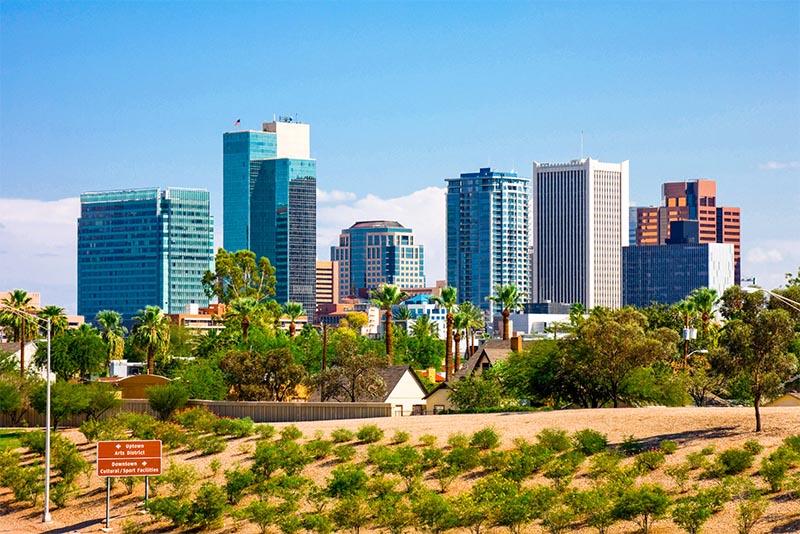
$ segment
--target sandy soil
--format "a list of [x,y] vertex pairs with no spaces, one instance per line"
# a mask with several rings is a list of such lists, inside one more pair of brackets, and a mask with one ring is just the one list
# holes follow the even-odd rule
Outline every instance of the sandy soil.
[[[513,439],[519,437],[535,442],[535,435],[544,428],[553,427],[571,431],[590,428],[606,434],[612,444],[618,444],[631,435],[654,447],[663,439],[671,439],[679,443],[678,453],[667,456],[667,465],[642,479],[659,483],[671,490],[675,489],[674,482],[664,474],[665,467],[682,462],[688,454],[713,444],[718,451],[740,445],[753,438],[765,447],[749,473],[755,483],[764,488],[764,482],[756,473],[760,458],[770,453],[788,436],[800,433],[800,408],[762,408],[764,432],[754,433],[754,414],[751,408],[641,408],[637,409],[576,410],[555,412],[473,415],[426,416],[363,420],[308,422],[296,423],[308,440],[320,431],[326,437],[336,428],[357,429],[367,423],[376,424],[386,431],[386,443],[398,429],[412,434],[411,443],[416,444],[422,434],[435,434],[438,446],[444,446],[449,435],[456,432],[470,434],[489,425],[502,435],[504,447],[510,447]],[[42,504],[35,508],[18,506],[7,489],[0,490],[0,533],[50,532],[54,533],[97,532],[105,525],[105,481],[93,474],[88,481],[82,478],[80,495],[72,499],[67,509],[52,509],[52,523],[42,524]],[[136,486],[133,495],[127,495],[123,486],[119,483],[112,491],[111,515],[114,532],[122,532],[124,522],[136,523],[147,533],[172,531],[167,523],[157,522],[142,512],[143,484]],[[224,470],[236,463],[247,464],[249,451],[253,450],[256,437],[230,440],[224,453],[210,457],[199,457],[196,453],[179,451],[165,453],[164,465],[172,459],[193,464],[205,480],[224,484],[223,474],[213,477],[208,466],[213,457],[219,458]],[[790,491],[769,495],[770,503],[763,519],[753,529],[754,533],[800,533],[800,502]],[[736,503],[728,503],[723,511],[711,518],[702,531],[708,534],[736,533]],[[67,430],[64,434],[77,443],[89,461],[94,461],[95,445],[87,443],[78,430]],[[305,475],[323,483],[332,463],[324,460],[306,467]],[[256,533],[258,528],[245,523],[234,524],[229,518],[224,527],[213,532]],[[669,520],[659,520],[650,531],[656,534],[678,533],[682,531]],[[636,533],[638,527],[633,522],[620,522],[610,529],[610,534]],[[464,491],[474,481],[474,477],[464,477],[452,485],[451,492]],[[545,531],[537,524],[531,524],[524,531],[531,534]],[[597,531],[588,527],[574,531],[583,534]],[[574,484],[586,484],[585,478],[579,475]],[[358,445],[359,453],[363,458],[367,446]],[[713,481],[696,481],[703,485]],[[547,483],[546,478],[535,482]],[[279,428],[286,424],[274,424]]]

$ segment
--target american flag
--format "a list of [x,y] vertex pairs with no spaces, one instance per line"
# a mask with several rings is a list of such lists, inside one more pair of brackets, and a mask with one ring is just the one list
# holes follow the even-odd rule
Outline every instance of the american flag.
[[240,126],[240,119],[238,119],[234,122],[234,126]]

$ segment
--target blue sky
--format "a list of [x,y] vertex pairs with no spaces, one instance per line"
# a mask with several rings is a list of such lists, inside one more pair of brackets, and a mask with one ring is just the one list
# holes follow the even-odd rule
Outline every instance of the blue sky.
[[339,230],[361,217],[382,217],[391,206],[426,246],[428,281],[444,277],[443,241],[444,179],[485,166],[531,175],[531,161],[564,161],[580,156],[580,132],[584,131],[584,154],[605,161],[631,160],[631,200],[641,205],[658,204],[663,181],[704,178],[717,180],[719,202],[743,209],[743,276],[756,275],[759,283],[773,288],[800,265],[800,9],[798,2],[612,3],[534,2],[285,2],[0,2],[0,257],[4,265],[0,285],[43,290],[43,300],[75,308],[74,200],[82,191],[128,187],[163,186],[204,187],[211,191],[218,228],[221,224],[222,135],[239,118],[244,128],[256,128],[276,115],[295,115],[312,126],[312,155],[317,158],[320,201],[320,258]]

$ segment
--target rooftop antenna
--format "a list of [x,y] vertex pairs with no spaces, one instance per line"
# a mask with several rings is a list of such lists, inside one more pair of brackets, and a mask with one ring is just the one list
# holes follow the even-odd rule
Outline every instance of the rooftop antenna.
[[584,149],[584,133],[582,129],[580,132],[580,157],[581,161],[583,159]]

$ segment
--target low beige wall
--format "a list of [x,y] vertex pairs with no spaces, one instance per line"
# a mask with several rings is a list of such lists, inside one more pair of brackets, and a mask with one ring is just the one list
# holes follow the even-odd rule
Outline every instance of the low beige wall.
[[[239,418],[250,417],[255,423],[268,422],[291,422],[386,417],[391,417],[391,405],[383,403],[357,403],[319,402],[315,403],[244,402],[189,400],[187,407],[204,406],[212,412],[222,417]],[[102,418],[107,418],[122,412],[146,413],[155,416],[155,412],[150,409],[147,400],[135,399],[125,399],[121,408],[107,412]],[[45,423],[45,416],[37,413],[30,408],[23,419],[29,427],[43,427]],[[77,427],[85,420],[85,416],[76,416],[61,421],[58,426],[67,427]],[[0,414],[0,427],[10,427],[10,417]]]

